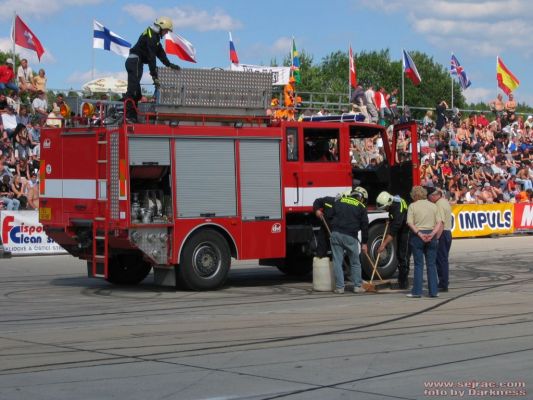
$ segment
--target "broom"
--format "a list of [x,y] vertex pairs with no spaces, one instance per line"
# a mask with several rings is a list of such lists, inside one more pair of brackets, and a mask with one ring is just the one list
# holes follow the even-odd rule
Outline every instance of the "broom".
[[[377,268],[381,254],[379,252],[374,263],[372,263],[372,261],[368,253],[365,253],[371,265],[373,265],[373,268],[370,280],[369,282],[363,282],[362,286],[365,291],[368,292],[377,292],[377,290],[376,286],[373,282],[374,276],[377,275],[380,280],[383,281],[383,280]],[[382,240],[384,240],[386,236],[388,229],[389,221],[387,220],[386,222]]]

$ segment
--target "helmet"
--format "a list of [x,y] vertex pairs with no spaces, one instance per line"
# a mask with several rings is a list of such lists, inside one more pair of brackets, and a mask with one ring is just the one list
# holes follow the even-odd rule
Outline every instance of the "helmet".
[[388,207],[392,204],[393,200],[393,196],[389,193],[385,191],[382,191],[377,197],[376,202],[377,208],[382,209],[384,209]]
[[155,20],[154,25],[156,25],[160,27],[162,29],[172,31],[173,29],[173,25],[172,20],[168,17],[166,17],[162,16],[164,17],[160,17]]
[[368,192],[363,187],[357,186],[352,191],[351,196],[354,197],[361,202],[366,205],[368,198]]
[[294,77],[295,76],[291,76],[289,79],[289,83],[295,83],[296,81]]

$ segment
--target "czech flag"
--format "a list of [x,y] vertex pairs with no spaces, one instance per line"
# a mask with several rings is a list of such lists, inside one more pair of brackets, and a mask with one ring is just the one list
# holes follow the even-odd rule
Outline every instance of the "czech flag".
[[230,59],[231,63],[235,64],[239,64],[239,61],[237,53],[235,49],[234,42],[233,44],[232,35],[230,31],[229,33],[229,38],[230,44],[229,42],[230,48]]
[[349,74],[350,80],[350,85],[355,89],[357,85],[357,78],[353,53],[352,49],[350,44],[349,51],[349,62],[350,76]]
[[403,66],[404,72],[407,76],[413,83],[415,86],[420,84],[421,80],[421,78],[417,70],[416,66],[414,62],[408,53],[404,50],[403,51]]
[[165,36],[165,50],[167,54],[172,54],[177,56],[181,59],[185,61],[196,63],[196,51],[192,44],[184,38],[174,33],[169,31]]
[[508,95],[518,87],[520,83],[519,81],[513,74],[505,65],[500,57],[497,57],[497,76],[498,86]]

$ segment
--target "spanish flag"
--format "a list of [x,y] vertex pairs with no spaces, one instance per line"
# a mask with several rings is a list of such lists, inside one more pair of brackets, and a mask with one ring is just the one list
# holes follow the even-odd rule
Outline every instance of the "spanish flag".
[[508,96],[512,92],[519,86],[520,82],[506,66],[503,62],[500,57],[497,57],[497,77],[498,85]]

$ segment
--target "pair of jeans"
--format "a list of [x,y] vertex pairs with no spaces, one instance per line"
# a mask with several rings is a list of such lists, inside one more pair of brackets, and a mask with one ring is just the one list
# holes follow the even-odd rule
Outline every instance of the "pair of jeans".
[[349,261],[351,273],[351,278],[354,284],[354,287],[360,287],[362,282],[361,273],[361,265],[359,255],[359,247],[357,239],[354,237],[349,235],[334,231],[330,237],[333,260],[336,288],[339,289],[344,288],[344,281],[343,264],[344,254],[347,254]]
[[17,94],[19,90],[19,89],[17,85],[16,84],[12,82],[7,82],[9,83],[0,83],[0,90],[5,90],[6,88],[15,91]]
[[[423,288],[423,276],[424,264],[426,265],[429,296],[436,296],[438,293],[438,289],[436,263],[438,241],[435,237],[428,243],[424,242],[418,235],[410,235],[410,246],[412,251],[414,262],[414,278],[413,282],[412,295],[421,296]],[[424,234],[430,234],[431,230],[421,230],[420,232]]]
[[20,203],[18,199],[6,197],[2,197],[4,198],[0,198],[0,202],[2,202],[5,204],[6,208],[6,210],[11,210],[15,211],[19,209],[20,205]]
[[444,230],[441,235],[438,241],[438,245],[436,263],[438,278],[438,287],[440,288],[447,289],[449,282],[449,254],[452,242],[452,234],[450,230]]
[[128,82],[126,95],[125,96],[126,99],[132,99],[134,102],[134,104],[128,101],[126,105],[126,117],[132,119],[137,119],[137,114],[136,107],[138,103],[142,96],[141,86],[140,84],[143,73],[143,64],[139,57],[131,56],[126,59],[125,66],[127,73],[127,82]]

